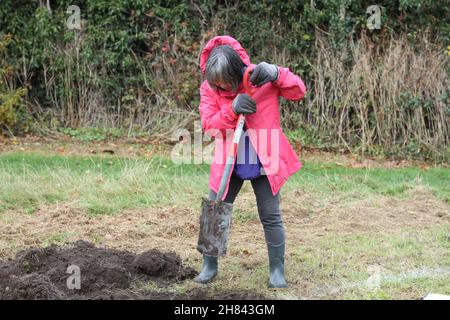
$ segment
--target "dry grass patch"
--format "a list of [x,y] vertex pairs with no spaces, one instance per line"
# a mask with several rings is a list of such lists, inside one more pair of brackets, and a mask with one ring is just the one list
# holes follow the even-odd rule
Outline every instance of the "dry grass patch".
[[299,228],[302,235],[311,234],[319,236],[329,233],[379,232],[390,232],[406,228],[425,228],[445,224],[450,225],[450,204],[437,199],[427,187],[417,187],[407,191],[404,198],[396,198],[385,196],[372,196],[366,199],[351,201],[347,199],[341,199],[337,196],[325,202],[308,192],[301,190],[296,190],[283,196],[284,201],[282,202],[284,219],[287,227]]

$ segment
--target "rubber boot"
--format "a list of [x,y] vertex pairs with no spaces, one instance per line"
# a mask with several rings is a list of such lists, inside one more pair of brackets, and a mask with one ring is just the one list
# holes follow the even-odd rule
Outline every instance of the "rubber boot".
[[201,272],[192,280],[195,282],[205,284],[209,282],[217,275],[218,269],[218,257],[209,256],[207,255],[203,255],[203,266]]
[[268,247],[269,264],[270,270],[269,288],[284,288],[287,286],[285,278],[284,269],[285,244],[279,246],[275,246],[267,245]]

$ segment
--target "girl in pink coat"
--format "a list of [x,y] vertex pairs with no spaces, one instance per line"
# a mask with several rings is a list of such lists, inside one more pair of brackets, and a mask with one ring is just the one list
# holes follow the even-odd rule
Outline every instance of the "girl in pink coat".
[[[289,177],[301,168],[301,164],[280,127],[279,96],[292,101],[304,98],[306,89],[302,80],[288,69],[264,62],[255,65],[251,64],[247,53],[236,39],[229,36],[217,36],[210,40],[203,49],[200,58],[200,68],[205,79],[200,88],[200,115],[203,129],[205,133],[215,138],[215,151],[210,170],[209,185],[209,199],[215,200],[226,159],[226,151],[232,141],[231,137],[239,114],[246,114],[245,135],[240,142],[236,160],[223,198],[224,202],[233,203],[242,186],[244,180],[250,180],[255,194],[259,216],[263,227],[268,250],[269,264],[269,287],[278,288],[286,286],[284,271],[285,235],[280,209],[280,189]],[[206,284],[216,276],[218,269],[218,258],[203,254],[203,268],[194,281]],[[245,93],[242,81],[245,68],[251,68],[250,84],[254,88],[251,97]]]

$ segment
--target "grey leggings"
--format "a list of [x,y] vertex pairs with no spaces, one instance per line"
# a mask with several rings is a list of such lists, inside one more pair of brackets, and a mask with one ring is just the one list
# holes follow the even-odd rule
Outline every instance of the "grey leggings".
[[[265,237],[267,244],[274,246],[279,246],[284,244],[285,240],[285,233],[280,210],[280,196],[279,192],[274,196],[272,193],[268,179],[266,175],[261,175],[260,177],[251,181],[256,199],[258,209],[259,217],[264,229]],[[228,192],[224,202],[233,203],[235,200],[243,184],[243,180],[236,176],[233,171],[230,181]],[[215,200],[216,194],[214,191],[210,190],[209,195],[209,200]]]

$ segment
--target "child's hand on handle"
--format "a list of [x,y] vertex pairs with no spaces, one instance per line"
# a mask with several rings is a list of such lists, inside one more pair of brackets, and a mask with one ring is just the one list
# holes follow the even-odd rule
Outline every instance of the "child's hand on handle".
[[253,85],[257,86],[261,86],[266,83],[275,81],[278,77],[278,70],[277,66],[273,64],[269,64],[265,62],[261,62],[254,68],[251,74],[250,81]]
[[255,112],[256,112],[256,102],[249,95],[241,93],[241,94],[236,95],[238,96],[233,100],[232,107],[233,111],[237,114],[251,114]]

